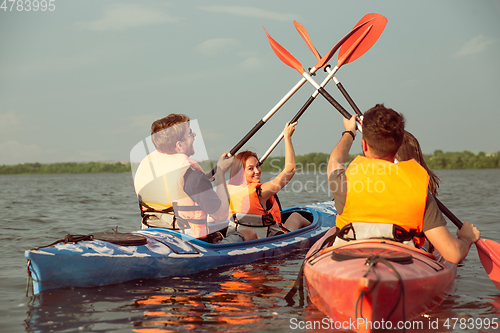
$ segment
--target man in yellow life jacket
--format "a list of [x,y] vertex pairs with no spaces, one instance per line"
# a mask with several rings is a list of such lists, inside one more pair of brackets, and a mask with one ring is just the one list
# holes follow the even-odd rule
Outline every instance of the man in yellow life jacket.
[[220,235],[214,237],[214,232],[227,226],[227,219],[229,208],[229,200],[224,176],[231,166],[232,158],[226,159],[227,153],[223,154],[217,164],[216,178],[217,183],[215,192],[209,180],[205,175],[200,165],[194,160],[189,157],[195,154],[194,143],[196,135],[190,127],[189,117],[181,114],[171,114],[154,122],[151,127],[151,139],[156,149],[142,160],[135,174],[134,186],[139,199],[143,215],[143,223],[147,223],[147,218],[154,216],[169,215],[175,219],[170,228],[179,229],[197,238],[206,240],[213,243],[229,243],[247,240],[256,239],[256,234],[252,230],[232,233],[225,238]]
[[356,116],[344,120],[345,131],[336,147],[332,150],[329,160],[327,172],[330,189],[333,195],[338,213],[336,227],[339,242],[365,238],[390,238],[400,241],[413,244],[418,247],[422,246],[426,238],[445,259],[453,263],[458,263],[467,256],[470,246],[479,239],[480,233],[472,224],[465,222],[462,228],[457,231],[457,238],[453,237],[446,226],[446,222],[437,206],[433,196],[428,191],[428,173],[414,160],[395,163],[395,155],[404,140],[405,118],[396,111],[387,108],[381,103],[364,113],[362,124],[363,133],[361,141],[364,157],[358,156],[345,168],[349,152],[357,133]]

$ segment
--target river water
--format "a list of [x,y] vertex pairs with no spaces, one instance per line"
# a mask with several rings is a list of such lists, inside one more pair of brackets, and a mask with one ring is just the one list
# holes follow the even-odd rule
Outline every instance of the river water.
[[[67,234],[85,234],[98,231],[109,231],[117,226],[123,232],[136,230],[139,226],[139,212],[130,174],[78,174],[74,175],[0,175],[1,194],[0,203],[2,268],[0,272],[0,332],[138,332],[142,333],[195,331],[200,332],[287,332],[328,331],[324,315],[304,296],[297,294],[292,305],[283,299],[296,277],[305,253],[295,253],[242,266],[214,269],[195,275],[154,280],[145,280],[98,288],[52,291],[36,296],[26,296],[27,269],[23,251],[37,246],[49,244]],[[439,306],[418,320],[423,324],[424,329],[409,329],[408,332],[500,332],[478,327],[500,321],[500,293],[484,272],[474,245],[467,259],[459,265],[455,291]],[[471,222],[478,226],[484,238],[500,242],[500,232],[498,226],[500,219],[500,170],[445,170],[437,172],[443,183],[438,197],[462,220]],[[329,200],[324,174],[304,174],[295,176],[291,184],[280,192],[280,199],[284,207]],[[317,329],[307,329],[307,325],[315,324]],[[455,226],[449,221],[449,228],[454,232]],[[428,323],[438,324],[438,329]]]

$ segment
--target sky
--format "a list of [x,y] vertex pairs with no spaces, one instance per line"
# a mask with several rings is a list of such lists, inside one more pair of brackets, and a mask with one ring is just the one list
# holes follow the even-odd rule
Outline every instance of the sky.
[[[363,112],[379,102],[402,113],[407,121],[407,129],[419,139],[424,153],[431,153],[435,150],[500,152],[500,1],[451,0],[433,1],[372,0],[360,1],[321,0],[309,1],[286,0],[264,1],[175,1],[55,0],[51,11],[20,10],[7,0],[7,7],[0,8],[0,164],[108,161],[127,161],[134,146],[149,135],[150,123],[171,113],[183,113],[197,120],[209,157],[215,159],[233,147],[301,78],[297,72],[280,61],[269,46],[264,28],[308,69],[317,61],[295,29],[292,21],[297,20],[306,28],[315,46],[322,55],[332,48],[367,13],[378,13],[389,19],[386,28],[374,46],[356,60],[341,67],[336,76]],[[293,139],[297,155],[315,152],[329,153],[338,141],[343,130],[342,116],[319,95],[299,121]],[[244,147],[263,154],[315,89],[307,83],[280,109]],[[334,84],[330,83],[325,89],[348,110],[353,112]],[[356,140],[351,152],[360,153],[360,140]],[[282,155],[284,147],[281,142],[272,155]],[[326,74],[320,70],[314,78],[321,83]],[[336,65],[336,54],[329,63]]]

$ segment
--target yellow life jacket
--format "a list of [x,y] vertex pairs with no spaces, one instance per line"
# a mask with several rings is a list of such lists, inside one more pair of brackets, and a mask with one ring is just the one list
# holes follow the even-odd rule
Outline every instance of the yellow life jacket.
[[353,223],[375,223],[396,225],[404,229],[411,235],[415,235],[413,239],[418,247],[422,246],[425,240],[422,231],[428,188],[429,177],[425,169],[414,160],[393,163],[377,159],[370,159],[358,156],[351,162],[346,171],[347,191],[346,202],[342,214],[337,216],[336,225],[339,230]]
[[184,176],[189,167],[202,172],[202,169],[197,162],[191,159],[186,154],[165,154],[154,151],[145,158],[140,164],[136,172],[134,180],[134,184],[137,194],[144,204],[148,207],[159,212],[168,212],[171,208],[179,220],[187,221],[196,238],[203,238],[208,234],[207,227],[207,214],[184,192]]

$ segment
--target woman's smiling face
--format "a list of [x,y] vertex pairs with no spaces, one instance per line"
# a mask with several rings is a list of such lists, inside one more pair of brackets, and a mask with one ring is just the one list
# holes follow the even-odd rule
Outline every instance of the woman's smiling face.
[[259,165],[259,161],[254,157],[253,156],[249,158],[248,158],[245,163],[245,177],[247,184],[254,183],[260,183],[261,169]]

